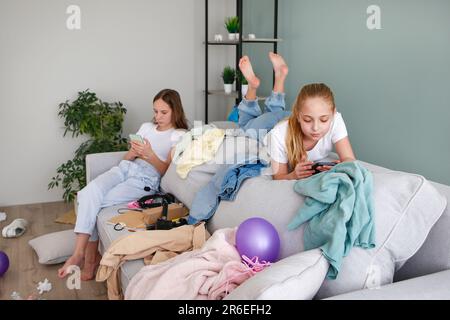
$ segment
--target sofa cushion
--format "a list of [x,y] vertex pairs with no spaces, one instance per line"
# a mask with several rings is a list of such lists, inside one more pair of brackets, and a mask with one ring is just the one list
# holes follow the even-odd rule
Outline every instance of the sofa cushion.
[[320,249],[313,249],[290,256],[279,261],[259,272],[236,288],[224,299],[229,300],[272,300],[281,299],[304,300],[309,300],[313,298],[320,287],[326,275],[328,269],[329,263],[322,255]]
[[447,198],[447,206],[443,213],[431,230],[425,242],[415,255],[405,263],[403,267],[395,274],[394,281],[400,281],[441,271],[450,269],[450,214],[450,187],[442,184],[432,182],[431,184],[444,196]]
[[[100,246],[100,250],[102,254],[110,245],[113,241],[122,236],[131,233],[126,229],[119,231],[114,230],[113,225],[106,222],[114,216],[118,215],[117,209],[122,208],[127,208],[126,204],[119,205],[105,208],[100,211],[98,216],[97,223],[97,228],[101,244]],[[120,277],[123,291],[125,290],[132,278],[144,265],[143,258],[138,260],[128,261],[124,263],[121,267]]]
[[384,286],[380,288],[360,290],[327,298],[327,300],[450,300],[450,292],[449,288],[450,278],[450,270],[439,272],[420,277],[398,282]]
[[[374,190],[373,194],[375,209],[376,248],[367,250],[355,247],[343,261],[339,275],[336,280],[325,280],[316,298],[323,298],[355,290],[362,289],[367,286],[391,283],[395,273],[422,245],[432,227],[441,215],[446,205],[446,201],[429,182],[420,176],[396,171],[382,170],[376,169],[372,170],[374,181]],[[303,233],[304,225],[292,231],[287,231],[287,225],[296,214],[298,210],[303,204],[304,198],[293,191],[293,185],[296,181],[276,181],[263,177],[257,177],[244,182],[234,202],[222,201],[213,217],[208,224],[209,231],[213,232],[219,228],[236,226],[249,217],[258,216],[269,220],[275,227],[280,235],[281,245],[280,256],[283,258],[304,250],[303,243]]]
[[75,249],[75,244],[76,236],[73,229],[61,231],[47,234],[34,238],[28,242],[30,246],[34,249],[38,257],[39,263],[44,264],[56,264],[64,262],[71,257]]

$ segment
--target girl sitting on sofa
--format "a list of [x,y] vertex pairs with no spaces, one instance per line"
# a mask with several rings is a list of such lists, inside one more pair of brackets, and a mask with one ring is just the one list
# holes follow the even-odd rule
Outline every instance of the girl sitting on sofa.
[[[257,102],[256,91],[261,81],[254,74],[249,58],[245,55],[240,61],[239,66],[242,73],[247,80],[249,85],[248,92],[239,105],[239,126],[249,131],[263,129],[270,132],[262,138],[270,156],[274,180],[287,180],[308,178],[316,172],[311,168],[314,162],[326,158],[334,147],[340,159],[333,162],[354,161],[355,157],[348,137],[346,127],[341,114],[336,109],[333,94],[329,87],[321,83],[306,84],[301,90],[293,106],[292,113],[284,111],[285,105],[284,81],[288,73],[288,67],[281,55],[270,52],[269,57],[273,65],[275,76],[274,87],[271,96],[265,101],[268,112],[262,113]],[[330,170],[332,166],[321,166],[316,169],[322,171]],[[261,133],[258,133],[258,138],[261,138]],[[289,115],[288,119],[282,119]]]
[[170,89],[164,89],[157,94],[153,100],[154,117],[152,122],[142,124],[137,134],[143,138],[144,143],[134,141],[130,141],[131,147],[119,165],[102,174],[92,181],[77,194],[78,207],[76,224],[74,231],[77,235],[76,240],[75,252],[58,271],[58,276],[63,279],[69,272],[68,268],[72,265],[83,266],[81,280],[89,280],[94,278],[96,269],[100,262],[101,257],[98,251],[99,242],[96,227],[97,214],[103,208],[122,203],[129,202],[158,191],[161,177],[166,171],[171,161],[171,151],[188,127],[179,93]]

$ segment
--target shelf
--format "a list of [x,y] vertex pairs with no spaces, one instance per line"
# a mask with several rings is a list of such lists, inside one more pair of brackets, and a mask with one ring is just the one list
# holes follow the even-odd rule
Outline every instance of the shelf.
[[208,41],[208,45],[238,45],[239,43],[239,41],[233,41],[227,40],[225,41]]
[[[259,38],[254,39],[242,38],[242,43],[277,43],[282,41],[282,39]],[[238,40],[230,41],[232,40],[226,40],[222,41],[208,41],[208,45],[239,45],[240,43]]]
[[[233,91],[229,94],[225,93],[224,90],[208,90],[208,95],[211,95],[224,96],[236,99],[238,98],[238,93],[237,91]],[[268,97],[263,96],[265,97],[257,97],[257,100],[264,100]]]
[[[243,50],[255,44],[267,44],[274,47],[271,51],[278,53],[278,43],[284,40],[278,38],[278,6],[279,0],[273,0],[273,34],[267,34],[258,38],[251,39],[247,36],[251,34],[252,30],[246,30],[243,16],[243,2],[246,0],[235,0],[236,4],[236,12],[235,16],[238,17],[240,26],[239,35],[239,39],[234,40],[230,40],[229,35],[226,29],[220,29],[222,32],[222,41],[216,41],[210,32],[208,28],[209,18],[209,3],[212,0],[204,0],[205,6],[205,36],[203,39],[203,44],[205,47],[205,84],[203,92],[205,100],[205,123],[209,122],[208,114],[209,100],[213,96],[224,98],[231,98],[235,99],[235,104],[239,104],[242,97],[241,89],[238,85],[233,92],[226,94],[221,86],[218,85],[214,88],[219,88],[223,90],[210,90],[209,85],[209,68],[210,62],[209,51],[214,51],[211,46],[227,46],[232,50],[227,50],[228,52],[235,51],[235,69],[239,70],[239,62],[243,54]],[[258,97],[257,100],[263,100],[267,97]],[[273,73],[273,82],[275,78]]]
[[243,37],[242,42],[247,43],[275,43],[283,41],[284,40],[277,38],[279,39],[265,38],[258,38],[252,39],[244,38]]

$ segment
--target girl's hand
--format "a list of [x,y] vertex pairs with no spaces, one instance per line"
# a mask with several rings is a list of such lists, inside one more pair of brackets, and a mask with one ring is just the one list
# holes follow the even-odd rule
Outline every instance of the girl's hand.
[[313,162],[309,161],[304,161],[306,162],[301,162],[297,164],[293,172],[297,180],[298,179],[302,179],[307,178],[313,175],[315,171],[313,170],[311,170]]
[[130,155],[134,157],[138,157],[139,156],[136,150],[133,146],[131,142],[130,144],[130,148],[129,151]]
[[[334,166],[320,166],[316,168],[318,169],[317,170],[321,172],[327,171],[331,169]],[[333,162],[337,164],[341,162],[340,160],[333,160],[329,162]]]
[[137,142],[131,141],[132,149],[137,153],[138,157],[145,159],[149,159],[153,153],[153,150],[150,143],[147,139],[144,138],[145,143],[144,144]]

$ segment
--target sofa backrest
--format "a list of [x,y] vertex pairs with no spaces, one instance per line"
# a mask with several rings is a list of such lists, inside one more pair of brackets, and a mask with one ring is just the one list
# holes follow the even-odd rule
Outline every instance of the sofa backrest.
[[444,270],[450,269],[450,187],[442,184],[432,182],[432,184],[441,194],[447,198],[447,205],[446,209],[440,218],[435,224],[431,230],[425,242],[413,257],[411,257],[395,274],[394,281],[400,281]]

